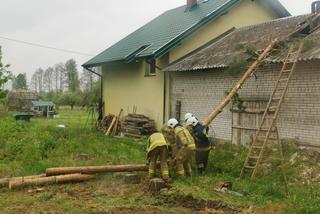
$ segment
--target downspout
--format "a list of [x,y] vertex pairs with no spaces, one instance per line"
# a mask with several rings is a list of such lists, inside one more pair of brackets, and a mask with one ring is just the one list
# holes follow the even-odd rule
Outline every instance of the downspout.
[[166,92],[167,83],[166,85],[167,80],[167,76],[166,72],[162,72],[164,73],[164,90],[163,94],[164,92],[163,103],[163,120],[162,124],[164,124],[166,119],[166,96],[167,90]]

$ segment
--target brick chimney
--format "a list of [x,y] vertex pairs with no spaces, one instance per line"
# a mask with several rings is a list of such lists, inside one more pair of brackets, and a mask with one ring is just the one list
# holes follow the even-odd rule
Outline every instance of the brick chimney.
[[316,1],[312,3],[312,13],[320,13],[320,1]]
[[189,10],[190,10],[195,6],[197,5],[197,0],[187,0],[187,7],[186,11]]

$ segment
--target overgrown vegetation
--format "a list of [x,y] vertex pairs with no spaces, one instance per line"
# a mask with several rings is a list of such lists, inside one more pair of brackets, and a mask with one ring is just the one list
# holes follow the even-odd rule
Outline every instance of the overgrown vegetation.
[[249,59],[256,59],[258,56],[256,52],[256,48],[253,46],[252,45],[239,43],[235,47],[235,51],[239,51],[243,54],[240,54],[234,57],[229,64],[227,69],[226,72],[232,76],[237,76],[246,70],[246,69],[249,65]]
[[[252,182],[249,178],[239,179],[240,171],[247,152],[246,148],[240,145],[222,144],[218,142],[215,149],[211,152],[208,169],[206,175],[198,175],[195,171],[193,177],[182,180],[175,179],[170,189],[164,191],[158,196],[153,196],[148,193],[147,186],[146,173],[142,173],[143,182],[137,186],[123,184],[123,174],[101,175],[95,180],[87,183],[45,187],[45,191],[31,194],[24,190],[9,193],[6,189],[0,189],[0,210],[4,213],[20,213],[32,210],[36,212],[79,213],[83,212],[88,213],[137,212],[176,213],[194,213],[195,211],[192,204],[197,204],[200,199],[216,201],[221,201],[240,210],[255,213],[317,213],[320,208],[320,195],[317,191],[320,187],[317,177],[320,157],[312,153],[298,151],[296,147],[291,144],[285,144],[286,169],[289,180],[290,196],[286,195],[282,176],[279,167],[266,165],[266,176],[259,175],[257,179]],[[61,117],[57,119],[33,118],[30,123],[14,121],[9,114],[3,112],[0,116],[0,177],[27,175],[43,173],[47,167],[64,166],[95,165],[125,163],[145,163],[145,142],[114,138],[106,138],[103,133],[92,131],[91,126],[84,127],[88,114],[80,111],[61,111]],[[242,193],[243,197],[235,196],[225,193],[219,193],[214,190],[220,181],[229,181],[233,183],[233,190]],[[192,200],[191,205],[184,201],[182,195]],[[63,129],[56,128],[57,124],[65,124],[67,128]],[[311,168],[314,170],[309,177],[304,174]],[[82,159],[84,153],[88,158]]]
[[[14,121],[12,116],[2,116],[0,126],[0,177],[28,175],[34,174],[43,173],[47,167],[58,166],[98,164],[119,163],[124,163],[129,161],[144,162],[144,150],[142,144],[133,144],[127,140],[121,140],[110,138],[106,138],[102,132],[92,130],[90,126],[84,127],[88,116],[81,111],[75,111],[73,112],[65,111],[61,113],[61,118],[49,120],[41,118],[35,118],[29,123],[18,121]],[[88,155],[90,160],[85,162],[81,161],[78,156],[84,153]],[[59,124],[64,124],[67,129],[62,129],[55,127]]]
[[256,57],[258,56],[256,52],[257,51],[255,47],[253,45],[249,44],[244,44],[240,43],[235,46],[235,50],[240,51],[242,51],[248,55],[253,56],[251,57]]
[[303,47],[302,52],[306,52],[312,49],[314,46],[315,45],[313,40],[311,40],[307,38],[306,38],[302,40],[303,44]]
[[[237,92],[232,98],[232,108],[236,108],[240,110],[245,110],[246,107],[242,104],[245,102],[241,99],[239,94]],[[226,96],[230,93],[231,89],[229,91],[225,91],[225,96]]]
[[248,63],[244,58],[240,56],[235,56],[229,64],[227,70],[226,68],[226,72],[230,75],[234,77],[236,77],[243,72],[244,72],[248,65]]

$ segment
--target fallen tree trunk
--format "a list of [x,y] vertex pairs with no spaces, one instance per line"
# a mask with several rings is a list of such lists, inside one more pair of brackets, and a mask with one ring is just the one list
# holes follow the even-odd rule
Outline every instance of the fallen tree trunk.
[[96,166],[75,167],[66,167],[52,168],[48,168],[46,171],[46,176],[50,176],[68,174],[76,173],[89,174],[101,173],[114,172],[124,172],[143,171],[147,171],[149,167],[145,164],[131,164],[129,165],[116,165]]
[[2,178],[4,179],[0,179],[0,187],[2,187],[8,185],[10,178]]
[[9,188],[10,190],[27,186],[36,185],[36,186],[40,185],[53,184],[58,184],[72,182],[80,182],[89,180],[95,178],[95,176],[93,175],[87,175],[81,174],[76,174],[63,175],[47,177],[30,178],[26,179],[25,177],[22,181],[22,179],[11,179],[9,182]]
[[232,99],[241,88],[242,86],[250,76],[254,73],[256,69],[261,63],[268,55],[273,48],[278,42],[278,39],[274,39],[270,44],[259,57],[248,69],[243,75],[241,78],[232,89],[224,99],[213,111],[202,123],[205,126],[209,126],[212,121],[219,115]]
[[22,181],[26,179],[31,179],[35,178],[46,177],[46,174],[39,174],[41,175],[26,176],[18,177],[6,178],[0,179],[0,187],[6,186],[9,185],[10,180],[15,180],[19,181],[20,180]]

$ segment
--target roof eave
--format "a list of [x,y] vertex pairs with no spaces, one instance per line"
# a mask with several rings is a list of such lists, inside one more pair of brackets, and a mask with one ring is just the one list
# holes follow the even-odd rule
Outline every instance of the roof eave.
[[114,59],[106,61],[94,63],[85,63],[81,65],[84,68],[91,68],[101,66],[107,64],[117,64],[130,63],[135,60],[139,60],[143,58],[148,58],[155,57],[152,55],[144,55],[142,56],[137,56],[128,58],[124,58]]
[[292,15],[278,0],[259,0],[260,3],[265,6],[269,8],[282,18],[283,17],[293,16]]
[[123,59],[117,59],[115,60],[111,60],[99,62],[93,63],[88,63],[88,62],[81,65],[84,68],[90,68],[102,66],[102,65],[110,63],[122,63],[126,61]]
[[[172,68],[168,67],[163,70],[166,72],[190,72],[203,71],[215,69],[224,69],[229,67],[229,65],[219,64],[211,64],[213,65],[203,66],[201,68],[201,66],[189,68]],[[310,57],[300,58],[299,57],[298,62],[307,62],[316,61],[320,61],[320,56],[318,57]],[[269,60],[268,62],[271,64],[283,63],[286,60],[284,59],[277,59],[275,60]]]

